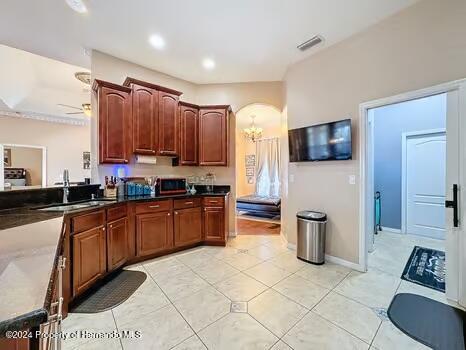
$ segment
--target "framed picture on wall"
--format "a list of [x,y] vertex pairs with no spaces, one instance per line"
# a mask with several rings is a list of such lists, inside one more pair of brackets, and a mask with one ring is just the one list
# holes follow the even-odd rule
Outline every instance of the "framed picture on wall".
[[11,149],[5,148],[4,149],[4,153],[3,157],[4,161],[4,167],[11,167],[12,162],[11,161]]
[[254,175],[254,167],[247,167],[246,170],[246,176],[249,177],[253,177]]
[[246,155],[245,158],[245,163],[246,167],[255,167],[255,155]]
[[86,170],[90,169],[90,159],[91,155],[90,152],[83,152],[83,169],[87,169]]

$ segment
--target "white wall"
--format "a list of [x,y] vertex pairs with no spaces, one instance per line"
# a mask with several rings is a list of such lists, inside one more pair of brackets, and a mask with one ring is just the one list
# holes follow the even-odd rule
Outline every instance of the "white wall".
[[71,181],[83,181],[85,177],[90,177],[90,170],[84,170],[82,156],[84,151],[90,151],[90,126],[78,126],[66,124],[41,121],[30,119],[0,116],[0,144],[18,144],[36,146],[45,146],[47,153],[46,170],[47,168],[47,185],[52,185],[56,182],[60,182],[64,168],[69,169]]
[[328,254],[353,262],[358,263],[359,219],[359,182],[355,185],[348,184],[348,176],[354,174],[359,178],[359,107],[361,103],[466,77],[466,0],[424,0],[350,38],[290,67],[285,79],[287,116],[290,129],[350,117],[353,125],[353,160],[316,163],[289,164],[289,176],[294,175],[294,182],[288,182],[289,188],[285,193],[282,218],[285,222],[285,231],[290,242],[296,242],[296,212],[303,209],[315,209],[328,212],[329,220],[326,250]]

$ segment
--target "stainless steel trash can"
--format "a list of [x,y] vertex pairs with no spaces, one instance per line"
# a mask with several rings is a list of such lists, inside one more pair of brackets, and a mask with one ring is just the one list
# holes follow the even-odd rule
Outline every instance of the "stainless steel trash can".
[[308,262],[319,265],[324,264],[325,258],[325,241],[327,217],[325,213],[310,211],[301,211],[297,213],[298,228],[297,233],[297,257]]

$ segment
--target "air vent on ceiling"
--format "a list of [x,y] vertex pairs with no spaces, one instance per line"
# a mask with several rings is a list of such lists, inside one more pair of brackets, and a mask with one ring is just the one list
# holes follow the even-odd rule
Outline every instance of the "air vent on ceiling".
[[297,47],[299,50],[304,51],[323,42],[323,38],[317,35],[299,45]]

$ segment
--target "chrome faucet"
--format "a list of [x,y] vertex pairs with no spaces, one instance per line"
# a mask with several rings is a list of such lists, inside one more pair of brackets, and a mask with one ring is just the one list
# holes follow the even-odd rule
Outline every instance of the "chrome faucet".
[[69,172],[66,168],[63,172],[63,203],[68,203],[69,189],[70,185],[69,176]]

